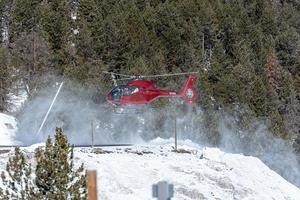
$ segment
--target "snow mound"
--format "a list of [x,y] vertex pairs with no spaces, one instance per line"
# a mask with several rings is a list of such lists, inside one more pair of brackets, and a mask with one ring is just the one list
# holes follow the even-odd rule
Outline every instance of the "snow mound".
[[20,143],[14,140],[17,129],[17,122],[15,118],[11,116],[1,113],[0,114],[0,145],[17,145]]
[[247,199],[266,200],[270,199],[283,200],[287,199],[292,200],[300,200],[300,189],[288,182],[279,175],[270,169],[257,158],[235,154],[226,153],[216,148],[202,148],[188,147],[188,145],[178,146],[183,153],[178,153],[174,152],[171,144],[158,139],[152,143],[161,143],[161,145],[146,145],[127,147],[110,147],[96,148],[93,150],[86,148],[75,149],[75,158],[78,165],[82,163],[89,169],[96,169],[98,174],[98,191],[99,199],[109,200],[130,199],[152,199],[152,185],[163,180],[173,184],[175,188],[174,200],[217,199]]
[[[130,200],[134,199],[147,200],[152,199],[152,185],[162,181],[166,181],[174,186],[175,191],[173,200],[220,199],[233,200],[237,199],[274,200],[300,200],[300,189],[287,181],[269,168],[257,158],[238,154],[233,154],[224,152],[217,148],[212,148],[202,147],[189,141],[178,141],[178,153],[174,151],[172,139],[166,140],[159,138],[148,143],[134,146],[103,147],[89,148],[75,148],[74,153],[74,163],[78,168],[83,162],[86,169],[97,169],[98,183],[98,195],[99,199],[108,200]],[[6,142],[11,140],[3,137],[3,125],[5,121],[11,122],[13,128],[16,124],[14,118],[0,113],[1,136]],[[12,148],[4,148],[0,154],[0,172],[5,169],[5,165],[12,152],[7,152],[3,150],[12,150]],[[33,153],[35,149],[45,145],[44,142],[27,147],[23,147],[22,150],[29,155]],[[5,124],[5,129],[12,132],[9,136],[13,135],[13,129],[8,129]]]
[[11,105],[9,109],[9,112],[13,113],[14,112],[18,112],[22,107],[26,101],[28,97],[28,96],[25,90],[19,91],[19,93],[20,94],[16,95],[12,93],[9,95],[10,99],[10,103]]

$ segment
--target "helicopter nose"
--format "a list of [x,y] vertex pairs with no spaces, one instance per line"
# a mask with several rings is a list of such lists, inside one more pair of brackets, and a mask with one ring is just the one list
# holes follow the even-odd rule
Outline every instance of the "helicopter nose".
[[111,102],[113,99],[111,94],[108,94],[106,98],[106,100]]

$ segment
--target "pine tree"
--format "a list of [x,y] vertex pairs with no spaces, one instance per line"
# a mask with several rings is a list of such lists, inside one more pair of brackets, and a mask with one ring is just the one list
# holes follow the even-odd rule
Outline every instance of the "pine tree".
[[[0,199],[18,199],[25,200],[30,199],[34,200],[47,199],[51,200],[56,199],[66,200],[69,199],[86,199],[86,177],[84,171],[83,165],[77,169],[74,169],[73,158],[73,148],[69,145],[66,137],[60,128],[56,128],[55,141],[53,144],[49,136],[46,143],[45,149],[38,148],[35,152],[36,165],[33,171],[31,166],[26,159],[24,153],[18,148],[15,149],[15,153],[13,157],[9,158],[9,163],[8,161],[6,172],[2,172],[1,177],[4,186],[6,186],[5,191],[0,188]],[[34,171],[35,175],[31,172]]]
[[49,57],[51,53],[49,46],[49,44],[45,38],[45,33],[41,24],[41,5],[42,1],[40,0],[28,1],[30,0],[14,0],[12,4],[11,16],[10,35],[11,59],[12,65],[16,69],[14,74],[17,78],[19,83],[23,83],[23,87],[29,96],[32,96],[41,86],[46,85],[41,83],[42,79],[41,77],[46,71],[50,74],[49,65]]
[[40,11],[39,7],[42,0],[14,0],[12,4],[11,19],[11,21],[10,42],[14,43],[13,42],[23,33],[28,33],[35,32],[39,25],[40,15]]
[[1,32],[0,39],[0,43],[4,43],[2,44],[7,47],[9,43],[10,27],[11,18],[11,14],[12,4],[13,2],[9,0],[2,0],[0,3],[0,28]]
[[62,74],[65,66],[72,65],[73,63],[72,50],[73,52],[72,43],[72,23],[71,19],[72,9],[72,4],[70,0],[54,0],[52,1],[43,1],[41,5],[41,23],[42,29],[45,33],[45,35],[53,53],[52,52],[51,59],[51,65]]
[[12,76],[11,71],[8,60],[8,54],[6,49],[2,48],[0,48],[0,112],[3,112],[8,110],[9,104],[9,98],[8,94],[9,94],[12,81]]
[[279,63],[277,57],[274,52],[274,51],[271,47],[267,53],[266,60],[266,74],[269,85],[269,106],[268,113],[272,121],[272,129],[274,133],[282,137],[288,138],[288,132],[286,125],[286,121],[284,116],[286,112],[285,109],[286,104],[286,100],[290,95],[285,92],[290,91],[289,85],[286,81],[286,77],[285,73]]
[[119,25],[119,24],[122,17],[121,13],[120,13],[116,15],[113,15],[105,19],[103,23],[103,28],[100,37],[100,45],[99,52],[101,52],[101,59],[105,65],[109,66],[109,70],[116,71],[118,71],[125,67],[128,61],[129,43],[129,39],[124,30],[123,31]]
[[33,184],[33,180],[31,170],[31,165],[27,163],[27,161],[24,154],[18,146],[15,150],[14,154],[9,160],[6,167],[6,171],[7,173],[2,172],[1,178],[3,183],[7,186],[6,191],[2,193],[2,197],[0,193],[1,200],[2,198],[13,199],[23,199],[21,200],[30,199],[31,197],[31,191]]
[[78,3],[76,14],[76,19],[74,19],[74,45],[75,49],[74,58],[74,64],[67,66],[66,65],[65,74],[73,78],[77,79],[81,81],[81,83],[86,82],[95,85],[95,83],[99,83],[99,79],[102,79],[96,74],[100,74],[102,70],[101,69],[102,66],[98,59],[95,51],[96,47],[99,43],[96,38],[95,34],[98,34],[97,30],[98,24],[102,22],[98,20],[100,15],[97,11],[96,6],[96,2],[92,0],[83,0]]
[[55,141],[56,142],[52,143],[50,137],[47,140],[45,150],[37,150],[35,155],[37,161],[36,172],[36,177],[35,181],[38,188],[38,194],[43,196],[49,199],[67,199],[73,197],[79,199],[85,199],[85,175],[82,175],[83,171],[83,166],[76,170],[73,169],[73,148],[68,144],[67,139],[65,135],[64,136],[61,128],[56,128]]
[[24,33],[20,34],[18,38],[12,43],[13,49],[11,50],[12,54],[12,58],[11,61],[13,66],[17,69],[15,74],[18,80],[22,80],[22,82],[27,93],[29,97],[30,96],[34,95],[39,89],[48,84],[47,80],[42,79],[46,72],[50,74],[52,70],[49,68],[50,62],[49,57],[52,53],[49,47],[49,45],[42,36],[42,32],[38,29],[36,32]]

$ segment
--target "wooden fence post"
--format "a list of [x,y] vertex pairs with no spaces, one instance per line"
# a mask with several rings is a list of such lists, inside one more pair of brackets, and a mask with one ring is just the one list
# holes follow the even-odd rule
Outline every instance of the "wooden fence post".
[[91,200],[97,200],[97,175],[96,170],[88,170],[87,173],[87,192],[88,198],[86,199]]

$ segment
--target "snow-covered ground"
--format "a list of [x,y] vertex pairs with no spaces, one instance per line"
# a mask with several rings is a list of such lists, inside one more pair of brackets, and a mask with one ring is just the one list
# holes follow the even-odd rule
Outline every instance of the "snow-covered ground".
[[[245,199],[266,200],[270,199],[283,200],[300,200],[300,189],[287,181],[270,169],[262,162],[258,158],[236,154],[227,153],[215,148],[208,148],[199,146],[190,141],[179,141],[179,149],[188,150],[188,153],[174,153],[172,140],[157,139],[149,143],[134,146],[120,147],[82,148],[75,148],[75,163],[78,167],[82,162],[87,169],[96,169],[98,174],[98,191],[99,199],[112,200],[152,199],[152,185],[160,181],[165,181],[174,184],[175,189],[174,200],[217,199]],[[13,117],[0,113],[0,140],[3,145],[15,144],[14,135],[17,128],[16,120]],[[0,171],[5,170],[5,165],[11,152],[0,151]],[[25,153],[32,156],[35,148],[42,144],[38,144],[30,147],[22,148]]]
[[156,142],[147,145],[128,147],[107,147],[93,150],[89,149],[75,149],[75,155],[76,163],[84,163],[88,169],[96,169],[98,174],[98,187],[99,199],[111,200],[151,199],[152,191],[151,189],[153,184],[163,180],[173,184],[175,188],[174,200],[217,199],[247,199],[266,200],[270,199],[283,200],[300,200],[300,189],[285,180],[275,172],[271,170],[257,158],[223,152],[216,148],[192,148],[187,145],[179,147],[192,152],[190,153],[178,153],[172,152],[172,143],[158,144]]
[[14,139],[17,128],[17,122],[15,118],[11,116],[1,113],[0,114],[0,145],[14,145],[19,144]]
[[10,105],[9,112],[13,113],[14,112],[18,112],[24,104],[28,97],[27,92],[26,94],[25,90],[19,91],[19,94],[17,95],[11,93],[9,96],[10,98]]

